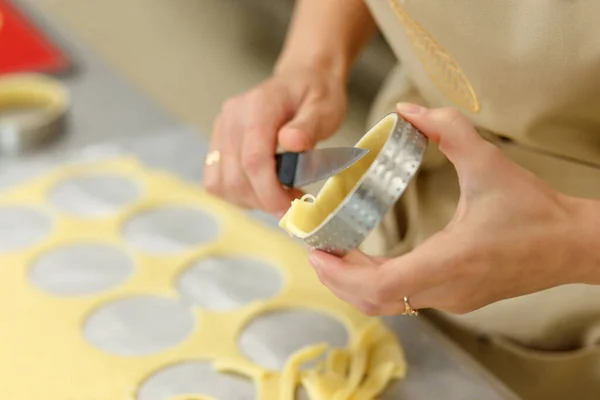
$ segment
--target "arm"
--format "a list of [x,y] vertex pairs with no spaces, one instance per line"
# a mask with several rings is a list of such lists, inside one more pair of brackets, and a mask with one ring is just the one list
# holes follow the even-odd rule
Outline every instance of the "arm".
[[594,199],[590,199],[570,198],[573,206],[576,210],[573,224],[579,228],[578,234],[581,235],[577,238],[580,246],[574,255],[576,265],[581,265],[583,269],[575,281],[595,285],[600,285],[600,253],[599,249],[600,237],[600,200]]
[[367,6],[363,0],[298,0],[284,46],[275,68],[276,74],[286,70],[298,68],[317,69],[326,69],[329,73],[346,80],[353,64],[359,53],[372,37],[376,31],[376,25]]

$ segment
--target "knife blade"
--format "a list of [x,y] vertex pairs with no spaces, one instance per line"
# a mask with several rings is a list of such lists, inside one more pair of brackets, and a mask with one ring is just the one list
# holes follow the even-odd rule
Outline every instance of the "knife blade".
[[351,147],[331,147],[310,150],[298,153],[294,152],[286,152],[276,154],[276,170],[278,177],[280,183],[291,188],[299,188],[331,177],[341,172],[352,165],[364,156],[369,151],[366,149]]

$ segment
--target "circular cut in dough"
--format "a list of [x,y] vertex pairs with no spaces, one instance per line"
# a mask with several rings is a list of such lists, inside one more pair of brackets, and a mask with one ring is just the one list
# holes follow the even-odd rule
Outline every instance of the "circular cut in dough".
[[179,300],[155,296],[135,296],[114,301],[105,305],[93,313],[87,320],[84,327],[84,337],[97,348],[112,354],[127,356],[134,356],[154,354],[172,347],[182,342],[195,329],[195,319],[191,309],[183,302]]
[[221,400],[232,399],[230,400],[252,399],[256,398],[254,383],[248,379],[238,375],[222,374],[216,371],[210,362],[192,361],[172,365],[157,371],[143,382],[137,394],[137,400],[173,400],[213,398]]
[[17,206],[0,207],[0,252],[9,252],[22,250],[30,246],[37,244],[47,237],[53,226],[52,221],[48,216],[32,208]]
[[133,261],[119,249],[109,246],[92,243],[86,243],[60,247],[43,254],[34,262],[29,275],[31,281],[39,288],[49,293],[64,296],[74,296],[95,293],[115,287],[125,281],[132,273],[134,269]]
[[48,195],[49,202],[62,211],[68,214],[79,217],[104,217],[116,214],[124,207],[134,202],[138,199],[140,191],[136,182],[115,174],[97,174],[80,176],[63,180],[52,188]]
[[298,350],[316,343],[327,343],[332,347],[344,348],[347,344],[348,334],[343,324],[334,318],[318,312],[302,309],[290,309],[265,313],[257,317],[248,324],[241,333],[239,340],[239,345],[243,353],[251,360],[263,367],[273,370],[280,370],[284,367],[290,356]]
[[215,217],[199,209],[181,205],[165,205],[136,214],[126,221],[123,228],[123,234],[126,241],[138,249],[154,254],[171,254],[185,251],[212,240],[216,239],[219,233],[219,223]]
[[222,256],[202,259],[195,263],[182,274],[178,283],[178,288],[183,297],[190,300],[195,304],[210,311],[228,311],[257,300],[271,298],[279,292],[283,284],[282,276],[276,268],[261,260],[239,256]]
[[280,226],[294,236],[301,238],[306,237],[321,225],[326,218],[342,203],[347,196],[351,194],[378,155],[388,139],[398,118],[397,114],[389,114],[363,136],[354,147],[370,150],[370,151],[354,164],[340,173],[328,179],[315,198],[311,196],[305,196],[292,202],[291,206],[279,222]]

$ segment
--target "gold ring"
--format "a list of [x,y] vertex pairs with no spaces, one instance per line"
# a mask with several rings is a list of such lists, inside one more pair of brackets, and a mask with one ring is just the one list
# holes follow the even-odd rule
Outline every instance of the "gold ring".
[[206,156],[205,163],[208,166],[210,166],[219,162],[220,160],[220,152],[216,150],[214,151],[212,151]]
[[410,305],[407,297],[406,296],[402,299],[404,300],[405,309],[402,315],[417,316],[419,315],[419,311],[415,309],[413,309]]

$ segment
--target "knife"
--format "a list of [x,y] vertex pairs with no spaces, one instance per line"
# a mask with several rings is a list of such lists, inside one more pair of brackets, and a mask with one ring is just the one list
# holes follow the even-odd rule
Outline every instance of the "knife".
[[280,183],[291,188],[299,188],[331,177],[341,172],[352,165],[364,156],[369,150],[360,148],[350,147],[332,147],[310,150],[298,153],[292,152],[276,153],[276,169],[278,177]]

